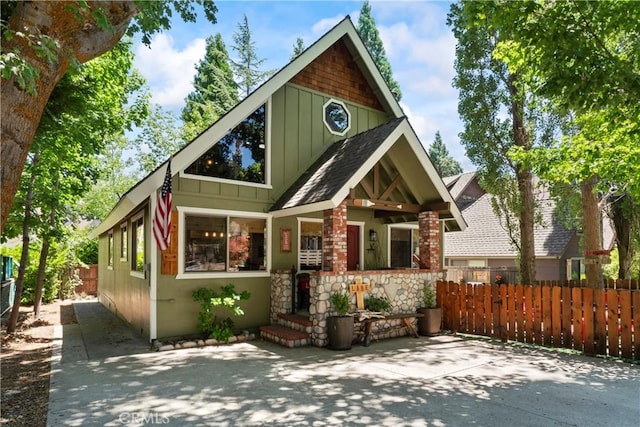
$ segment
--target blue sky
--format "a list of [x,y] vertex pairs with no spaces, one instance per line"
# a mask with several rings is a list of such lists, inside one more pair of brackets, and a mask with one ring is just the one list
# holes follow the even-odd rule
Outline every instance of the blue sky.
[[[194,25],[175,19],[170,30],[154,37],[150,49],[142,45],[137,46],[135,65],[147,79],[153,95],[153,102],[177,113],[183,108],[185,96],[191,91],[195,67],[204,55],[206,38],[217,33],[222,35],[230,55],[234,57],[232,36],[245,13],[256,44],[257,55],[265,59],[264,69],[279,69],[288,63],[297,36],[302,38],[308,47],[348,14],[356,26],[362,1],[218,1],[217,24],[210,24],[202,15]],[[457,91],[451,85],[454,72],[455,39],[446,23],[449,1],[370,1],[372,12],[383,41],[395,77],[403,93],[401,105],[425,147],[433,141],[436,131],[440,131],[443,140],[452,156],[461,163],[466,172],[474,169],[466,158],[458,136],[463,129],[457,111]]]

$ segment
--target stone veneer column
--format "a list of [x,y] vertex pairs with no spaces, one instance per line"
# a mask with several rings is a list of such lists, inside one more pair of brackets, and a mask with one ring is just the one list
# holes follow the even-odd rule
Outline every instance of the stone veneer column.
[[334,272],[347,272],[347,206],[345,200],[339,206],[333,209],[328,209],[323,212],[323,270]]
[[433,271],[437,271],[441,269],[440,262],[440,252],[441,254],[440,241],[439,216],[438,212],[427,211],[419,213],[418,217],[419,223],[419,245],[420,269],[428,269]]

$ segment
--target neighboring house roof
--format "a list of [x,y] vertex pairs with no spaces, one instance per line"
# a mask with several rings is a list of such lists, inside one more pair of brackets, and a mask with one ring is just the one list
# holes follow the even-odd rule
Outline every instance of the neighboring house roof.
[[476,180],[476,171],[471,171],[473,172],[468,172],[443,178],[443,181],[454,199],[457,200],[471,182],[472,183],[475,178]]
[[[400,120],[404,115],[399,104],[388,87],[348,16],[292,61],[276,73],[231,110],[174,155],[172,161],[172,171],[180,173],[245,118],[266,102],[272,94],[292,79],[320,55],[337,42],[341,40],[346,46],[363,75],[377,97],[383,110]],[[164,179],[166,165],[166,161],[126,193],[111,212],[98,227],[91,232],[91,237],[96,237],[112,228],[159,189]],[[405,121],[400,121],[402,133],[409,142],[419,161],[427,172],[443,202],[450,202],[450,209],[455,229],[462,229],[466,226],[459,210],[451,198],[410,125]],[[336,197],[343,192],[338,191],[330,200],[333,207],[337,206]],[[353,174],[350,183],[362,174]],[[387,141],[389,146],[394,143]]]
[[[511,258],[516,256],[517,252],[511,244],[508,234],[503,225],[503,221],[495,215],[491,203],[491,195],[487,193],[463,211],[463,217],[470,226],[464,231],[448,233],[445,242],[445,257],[478,257]],[[552,199],[539,200],[542,224],[534,226],[535,252],[535,257],[557,257],[562,256],[575,231],[568,229],[560,223],[554,213],[555,203]]]

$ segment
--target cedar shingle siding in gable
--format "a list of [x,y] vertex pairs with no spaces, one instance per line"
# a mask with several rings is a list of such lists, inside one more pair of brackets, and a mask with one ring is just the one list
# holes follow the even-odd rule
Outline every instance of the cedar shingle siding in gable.
[[292,83],[352,102],[382,111],[383,108],[345,45],[340,39],[295,76],[291,81]]

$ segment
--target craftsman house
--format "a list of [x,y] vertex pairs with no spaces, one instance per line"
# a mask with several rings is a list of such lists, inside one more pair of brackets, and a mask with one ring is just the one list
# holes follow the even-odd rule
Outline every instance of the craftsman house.
[[[466,282],[487,283],[495,283],[496,276],[500,275],[502,281],[515,284],[518,270],[517,252],[511,243],[503,220],[495,214],[491,202],[491,195],[480,188],[475,171],[461,174],[442,178],[461,211],[465,220],[470,226],[464,230],[448,234],[444,247],[445,263],[448,280],[459,281],[462,276]],[[580,248],[580,235],[577,230],[567,227],[561,220],[556,208],[556,203],[544,187],[538,187],[535,192],[536,199],[539,206],[539,221],[534,228],[536,267],[536,279],[540,281],[579,279],[584,272],[584,253]],[[603,247],[610,249],[614,242],[613,233],[609,221],[605,219],[603,223]]]
[[[150,340],[197,333],[198,304],[192,300],[192,291],[202,287],[218,288],[229,283],[252,296],[241,304],[246,315],[236,320],[237,329],[252,329],[291,321],[283,318],[298,310],[304,317],[307,337],[300,342],[326,345],[326,318],[331,312],[329,293],[344,290],[357,278],[371,286],[371,295],[386,295],[395,311],[414,311],[421,303],[422,288],[430,281],[443,277],[441,250],[444,232],[466,228],[462,216],[400,107],[389,90],[348,16],[210,127],[173,156],[173,224],[171,246],[160,252],[151,234],[151,220],[166,169],[165,163],[126,193],[93,234],[99,236],[99,300]],[[302,307],[296,303],[298,288],[294,271],[306,273],[310,300]]]

